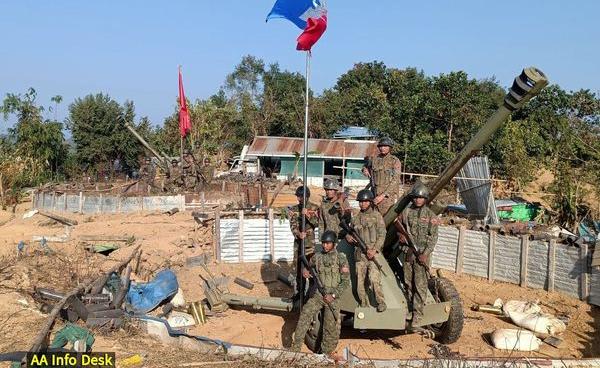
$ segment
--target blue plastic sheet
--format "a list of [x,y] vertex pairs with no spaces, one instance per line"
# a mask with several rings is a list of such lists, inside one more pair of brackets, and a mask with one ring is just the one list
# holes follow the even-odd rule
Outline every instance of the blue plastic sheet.
[[159,272],[152,281],[145,283],[132,283],[126,295],[126,309],[137,314],[142,314],[147,313],[153,310],[165,300],[170,298],[176,294],[179,288],[176,276],[173,271],[167,269]]

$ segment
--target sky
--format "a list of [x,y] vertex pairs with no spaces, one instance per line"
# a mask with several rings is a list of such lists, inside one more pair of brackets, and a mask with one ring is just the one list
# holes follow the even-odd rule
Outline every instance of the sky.
[[[135,103],[137,117],[148,116],[154,124],[162,124],[164,118],[174,112],[177,95],[177,66],[182,64],[186,94],[189,99],[206,98],[216,92],[242,57],[249,54],[262,58],[267,63],[278,62],[283,69],[304,73],[305,56],[294,49],[300,30],[288,21],[279,19],[264,22],[275,0],[167,1],[138,0],[122,1],[3,1],[0,6],[0,33],[2,37],[0,57],[0,94],[2,98],[8,93],[24,93],[30,86],[37,90],[39,103],[48,107],[52,96],[61,95],[64,99],[57,112],[59,121],[67,117],[69,104],[76,98],[92,93],[104,92],[120,102],[131,99]],[[358,62],[383,61],[388,67],[415,67],[429,75],[463,70],[476,79],[494,77],[507,88],[524,66],[537,66],[555,83],[568,90],[588,89],[600,93],[600,27],[596,19],[600,13],[600,1],[512,1],[469,1],[328,0],[329,20],[327,32],[313,49],[311,87],[318,93],[334,85],[338,77]],[[14,123],[14,116],[5,121],[0,116],[0,134]]]

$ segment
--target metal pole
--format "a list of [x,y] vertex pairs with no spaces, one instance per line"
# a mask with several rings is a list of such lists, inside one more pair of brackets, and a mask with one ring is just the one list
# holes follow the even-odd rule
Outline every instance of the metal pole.
[[[309,107],[309,91],[310,69],[311,51],[306,51],[306,73],[305,77],[306,81],[305,108],[304,144],[303,171],[303,204],[302,208],[305,209],[308,202],[307,193],[307,166],[308,144]],[[301,310],[304,303],[304,277],[301,275],[302,269],[299,264],[297,268],[300,273],[300,285],[298,285],[300,301],[300,308]],[[305,257],[305,239],[302,239],[300,249],[301,257]],[[306,231],[306,216],[301,216],[302,225],[302,229]]]

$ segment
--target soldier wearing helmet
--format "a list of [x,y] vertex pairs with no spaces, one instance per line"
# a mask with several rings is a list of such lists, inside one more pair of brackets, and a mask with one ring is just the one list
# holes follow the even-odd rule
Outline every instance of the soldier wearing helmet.
[[357,194],[357,200],[359,203],[360,211],[356,212],[352,217],[351,223],[360,237],[363,239],[367,247],[367,255],[364,254],[359,247],[356,239],[350,235],[346,235],[346,240],[351,244],[355,244],[355,253],[357,280],[357,292],[361,307],[369,307],[369,299],[366,293],[365,283],[368,277],[369,283],[373,290],[377,304],[377,311],[382,312],[386,310],[386,305],[381,285],[381,277],[379,269],[373,260],[377,253],[381,252],[384,242],[386,234],[386,227],[382,215],[378,211],[374,210],[372,205],[374,197],[370,190],[364,189]]
[[373,177],[371,189],[375,196],[373,203],[381,214],[385,214],[390,208],[398,200],[400,189],[401,163],[399,159],[390,153],[395,141],[388,137],[384,137],[379,140],[377,145],[379,152],[378,156],[373,157],[369,160],[370,164],[363,167],[363,174],[368,177]]
[[[298,262],[298,254],[303,238],[304,240],[305,254],[308,260],[313,255],[315,247],[315,230],[318,226],[319,222],[319,207],[310,201],[310,189],[306,186],[306,196],[307,202],[306,207],[303,202],[304,186],[299,186],[295,192],[298,204],[288,208],[288,217],[290,224],[290,228],[295,238],[294,245],[294,257],[293,270],[296,270],[296,266]],[[302,229],[302,216],[304,215],[306,219],[306,227]],[[294,282],[298,285],[300,280],[296,279],[289,281]]]
[[[350,268],[345,254],[337,251],[335,246],[337,238],[335,232],[328,230],[321,235],[322,251],[316,254],[310,261],[310,266],[315,268],[316,272],[325,290],[324,296],[317,289],[303,307],[294,335],[291,350],[300,351],[306,333],[310,328],[314,317],[319,311],[323,310],[323,335],[321,345],[321,351],[325,354],[332,354],[336,348],[339,340],[341,324],[335,321],[341,321],[338,299],[350,284]],[[309,270],[303,270],[303,276],[307,278],[311,277]],[[332,308],[327,307],[328,303]]]
[[[400,214],[396,220],[401,222],[406,230],[410,235],[418,252],[407,246],[407,250],[403,264],[404,281],[408,286],[409,299],[412,303],[413,315],[411,324],[414,326],[419,326],[423,315],[423,308],[427,294],[428,284],[427,268],[431,265],[431,254],[437,241],[438,227],[440,223],[439,219],[427,204],[429,197],[429,190],[422,182],[417,182],[413,187],[409,195],[412,197],[412,203]],[[403,234],[399,234],[400,244],[408,245],[408,241]]]
[[325,195],[323,198],[320,208],[320,218],[319,227],[320,231],[332,230],[337,235],[338,239],[345,237],[345,233],[340,226],[340,222],[343,216],[350,216],[350,205],[344,193],[340,193],[340,188],[336,180],[332,179],[326,179],[324,182]]

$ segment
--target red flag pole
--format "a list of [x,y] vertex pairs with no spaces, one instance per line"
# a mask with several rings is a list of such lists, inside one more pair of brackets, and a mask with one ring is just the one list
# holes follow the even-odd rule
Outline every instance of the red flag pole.
[[[181,65],[178,66],[179,84],[179,93],[180,107],[179,105],[180,110],[179,114],[181,115],[182,107],[182,98],[181,93],[182,89],[181,80]],[[182,166],[183,164],[183,144],[184,136],[180,134],[180,162]],[[180,118],[180,126],[181,124],[181,116]]]

